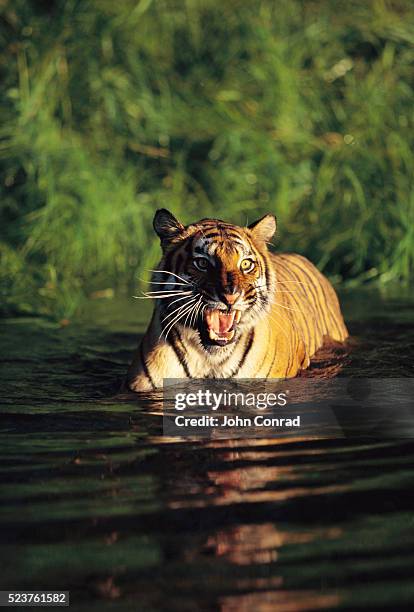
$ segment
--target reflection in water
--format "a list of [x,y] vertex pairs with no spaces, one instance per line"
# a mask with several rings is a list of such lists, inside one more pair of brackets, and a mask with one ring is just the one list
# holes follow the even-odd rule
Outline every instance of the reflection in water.
[[224,557],[230,562],[239,565],[245,565],[275,562],[278,558],[277,549],[290,544],[305,543],[317,538],[335,538],[341,534],[341,530],[336,528],[315,530],[307,532],[298,532],[278,531],[273,523],[264,523],[257,525],[240,525],[227,530],[219,530],[206,542],[206,550],[213,551],[216,556]]
[[273,591],[264,590],[259,593],[247,593],[242,596],[231,596],[220,598],[220,610],[223,612],[250,612],[257,609],[261,612],[273,612],[276,610],[279,612],[298,612],[311,610],[324,609],[336,607],[339,603],[338,597],[334,595],[311,593],[305,591],[299,592],[291,592],[280,589]]
[[[342,535],[342,530],[337,527],[306,529],[280,529],[276,522],[272,522],[272,512],[266,513],[268,520],[256,523],[254,509],[247,523],[230,520],[227,528],[216,528],[200,543],[196,550],[187,550],[185,554],[186,563],[196,564],[200,555],[215,559],[223,566],[242,566],[247,572],[233,572],[231,583],[233,595],[219,598],[218,610],[251,610],[253,605],[260,610],[274,609],[291,610],[320,609],[339,604],[340,598],[337,593],[310,591],[302,592],[298,599],[298,593],[284,589],[284,578],[278,563],[280,555],[279,551],[293,545],[305,545],[316,540],[332,540]],[[186,482],[186,496],[181,483],[177,483],[169,503],[170,508],[195,508],[225,505],[231,507],[231,512],[237,512],[241,504],[257,504],[265,502],[282,502],[301,496],[306,500],[309,495],[322,495],[330,490],[334,492],[340,489],[336,484],[326,487],[299,487],[293,484],[303,478],[301,465],[297,469],[293,464],[282,466],[262,464],[276,458],[285,443],[261,439],[258,453],[254,449],[258,447],[257,440],[230,440],[225,443],[210,442],[208,446],[214,457],[214,462],[220,461],[216,470],[207,470],[203,480],[198,472],[197,482]],[[260,569],[265,566],[265,573]]]
[[[408,440],[320,440],[314,439],[180,440],[163,437],[158,397],[116,396],[115,378],[121,379],[136,341],[136,315],[109,309],[103,301],[83,324],[58,329],[50,323],[34,319],[9,321],[3,324],[3,399],[0,438],[0,552],[3,560],[0,588],[60,588],[71,591],[72,610],[106,610],[118,605],[127,610],[265,610],[292,611],[338,607],[410,609],[414,598],[412,579],[414,533],[412,529],[414,444]],[[347,361],[335,354],[319,356],[308,376],[323,376],[339,365],[344,376],[412,376],[414,336],[407,308],[375,299],[376,318],[363,320],[363,312],[349,326],[358,339]]]

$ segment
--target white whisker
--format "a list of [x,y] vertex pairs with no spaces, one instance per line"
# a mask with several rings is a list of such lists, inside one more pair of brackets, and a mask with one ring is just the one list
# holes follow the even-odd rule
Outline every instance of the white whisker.
[[191,319],[193,315],[195,310],[201,299],[201,297],[200,296],[200,300],[194,304],[193,303],[193,308],[188,312],[186,318],[184,322],[184,325],[185,327],[190,316],[190,327],[191,325]]
[[[174,297],[182,295],[182,293],[170,293],[172,294],[162,295],[153,295],[145,294],[142,296],[135,296],[137,295],[132,296],[133,298],[138,299],[154,299],[152,300],[161,299],[165,299],[170,297]],[[188,292],[187,297],[192,294],[192,292]]]
[[[172,327],[174,324],[176,319],[172,319],[172,321],[170,321],[163,327],[161,332],[159,336],[159,339],[161,339],[163,334],[166,332],[165,338],[166,340],[168,334],[167,329],[169,332],[169,327],[172,322]],[[178,310],[178,315],[175,315],[179,317],[187,311],[188,306],[186,305],[182,305]]]
[[190,318],[190,326],[192,326],[196,323],[198,315],[202,302],[202,296],[200,296],[200,298],[196,305],[195,306],[192,316]]
[[179,286],[177,285],[185,286],[189,284],[190,283],[185,282],[185,283],[174,281],[176,280],[168,281],[155,281],[147,280],[139,278],[140,281],[150,284],[168,285]]
[[187,293],[187,294],[192,292],[192,290],[188,289],[184,290],[180,289],[158,289],[160,290],[147,291],[143,291],[144,295],[157,294],[164,295],[172,293],[176,293],[183,294]]
[[[297,288],[283,290],[285,289],[280,289],[276,287],[276,291],[279,293],[291,293],[295,292],[299,289]],[[303,285],[304,285],[309,283],[304,283],[297,281],[277,281],[273,284],[279,285],[277,284],[283,284],[286,282],[297,283]],[[259,285],[254,285],[254,289],[259,289],[264,287],[268,287],[268,283],[264,283]]]
[[270,303],[277,307],[280,307],[290,311],[299,312],[302,314],[304,314],[302,310],[285,306],[273,300],[270,300]]
[[166,321],[168,319],[181,309],[185,307],[190,303],[195,302],[196,298],[191,298],[187,303],[179,306],[170,313],[165,316],[162,320],[162,322]]
[[185,283],[188,284],[193,284],[188,281],[179,275],[174,273],[170,271],[162,270],[153,270],[149,269],[148,271],[156,273],[162,273],[169,274],[176,277],[181,280]]
[[166,291],[143,292],[143,296],[133,296],[134,298],[139,299],[163,299],[171,297],[182,296],[187,296],[191,295],[194,291],[174,291],[164,290]]
[[168,335],[174,326],[187,312],[193,308],[193,304],[189,305],[191,306],[184,305],[183,308],[182,306],[183,312],[178,313],[174,319],[167,324],[168,330],[165,330],[162,332],[160,338],[162,335],[162,333],[165,333],[165,339],[167,340]]
[[[286,290],[278,289],[276,287],[276,292],[279,293],[294,293],[298,290],[296,289],[290,290]],[[256,289],[261,289],[267,287],[267,284],[262,284],[264,285],[259,285],[253,287]]]
[[185,296],[177,298],[178,299],[174,300],[168,304],[166,308],[168,308],[174,304],[175,303],[182,300],[186,299],[188,300],[189,298],[186,294]]
[[203,305],[201,300],[200,304],[199,308],[198,308],[194,322],[194,324],[196,324],[201,314],[204,310]]

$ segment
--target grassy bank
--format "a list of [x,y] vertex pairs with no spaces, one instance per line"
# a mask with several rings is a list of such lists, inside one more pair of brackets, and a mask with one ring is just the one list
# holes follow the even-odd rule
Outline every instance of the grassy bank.
[[0,202],[2,307],[5,312],[40,312],[59,317],[72,315],[83,294],[110,289],[134,288],[157,257],[158,246],[150,225],[155,208],[168,207],[186,222],[213,214],[242,224],[272,210],[279,220],[278,247],[303,252],[338,282],[410,280],[414,259],[413,118],[414,6],[404,1],[298,1],[249,3],[239,0],[217,1],[125,0],[117,5],[108,0],[54,1],[3,0],[0,5],[1,76]]

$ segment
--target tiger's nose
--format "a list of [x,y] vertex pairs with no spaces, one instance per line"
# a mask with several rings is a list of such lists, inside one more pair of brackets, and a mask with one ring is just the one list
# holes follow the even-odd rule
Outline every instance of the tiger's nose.
[[238,292],[234,292],[232,293],[224,293],[222,294],[222,298],[226,305],[231,306],[233,306],[236,302],[242,293]]

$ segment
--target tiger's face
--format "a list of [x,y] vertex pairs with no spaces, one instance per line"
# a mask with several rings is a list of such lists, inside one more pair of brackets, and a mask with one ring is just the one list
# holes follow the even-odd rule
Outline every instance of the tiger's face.
[[236,341],[245,329],[253,326],[255,321],[269,309],[274,287],[274,275],[266,245],[276,230],[275,218],[269,214],[245,229],[219,220],[205,219],[185,227],[169,212],[163,209],[155,214],[154,227],[161,240],[163,257],[152,278],[153,290],[159,302],[161,326],[166,337],[174,327],[198,334],[201,345],[207,350],[212,351]]

